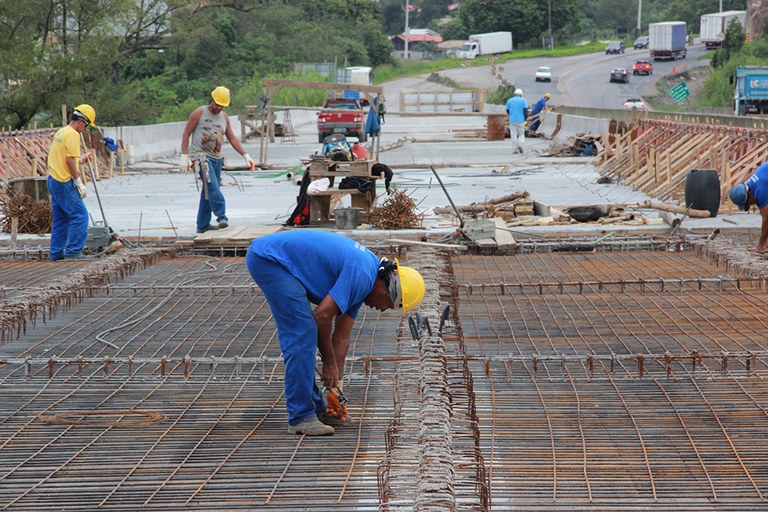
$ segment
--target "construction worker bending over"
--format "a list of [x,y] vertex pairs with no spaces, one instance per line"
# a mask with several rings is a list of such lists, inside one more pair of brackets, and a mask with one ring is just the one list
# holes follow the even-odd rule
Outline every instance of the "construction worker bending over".
[[506,104],[506,111],[509,115],[510,127],[510,135],[512,140],[513,152],[523,154],[523,147],[525,140],[525,122],[528,117],[528,106],[527,102],[523,97],[523,91],[519,88],[514,91],[513,97],[508,100]]
[[58,130],[54,136],[49,149],[47,186],[51,199],[52,223],[49,256],[51,261],[66,259],[84,259],[82,252],[87,238],[88,222],[88,212],[82,198],[86,197],[87,190],[80,176],[80,165],[91,157],[89,152],[81,159],[81,134],[90,126],[95,127],[95,111],[89,104],[82,104],[74,109],[68,125]]
[[[208,105],[197,108],[189,117],[182,136],[180,167],[181,172],[187,172],[191,164],[202,182],[201,192],[196,221],[197,233],[228,227],[228,218],[226,214],[226,203],[220,187],[223,159],[221,152],[224,135],[236,151],[242,155],[250,170],[254,170],[255,164],[233,132],[228,116],[222,111],[230,104],[230,92],[226,87],[220,86],[213,90]],[[217,224],[211,224],[212,214],[216,217]]]
[[[425,282],[416,270],[377,256],[358,242],[338,234],[316,230],[301,230],[271,234],[252,241],[246,255],[247,268],[267,300],[276,323],[285,366],[285,396],[288,415],[288,433],[311,435],[333,435],[335,426],[343,425],[344,416],[329,414],[315,379],[316,354],[319,349],[322,362],[321,379],[329,393],[329,400],[341,382],[352,327],[362,304],[382,311],[393,308],[408,310],[420,304],[425,294]],[[313,312],[310,303],[317,305]]]
[[763,163],[745,183],[735,185],[730,191],[729,196],[732,202],[741,210],[746,211],[753,205],[757,205],[762,217],[761,231],[759,241],[756,250],[760,253],[764,253],[766,249],[766,243],[768,240],[768,163]]
[[551,93],[546,93],[543,97],[538,100],[531,111],[531,116],[529,120],[529,132],[535,133],[540,125],[543,115],[545,111],[547,101],[551,98]]

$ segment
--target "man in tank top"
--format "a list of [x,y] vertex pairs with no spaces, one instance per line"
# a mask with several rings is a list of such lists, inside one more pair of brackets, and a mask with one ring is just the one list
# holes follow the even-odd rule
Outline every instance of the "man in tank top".
[[[218,86],[212,92],[209,104],[198,108],[190,115],[182,136],[180,170],[186,173],[191,165],[202,181],[201,192],[196,221],[197,233],[228,227],[228,218],[226,214],[226,204],[220,185],[223,162],[221,151],[224,135],[236,151],[241,154],[252,172],[255,167],[255,163],[245,150],[241,143],[232,130],[228,116],[223,111],[230,103],[230,92],[226,87]],[[216,224],[211,224],[212,216],[216,219]]]
[[765,252],[768,239],[768,163],[763,163],[745,183],[738,184],[733,187],[729,194],[730,199],[740,210],[747,211],[753,204],[758,207],[762,217],[761,231],[759,241],[756,250],[760,253]]

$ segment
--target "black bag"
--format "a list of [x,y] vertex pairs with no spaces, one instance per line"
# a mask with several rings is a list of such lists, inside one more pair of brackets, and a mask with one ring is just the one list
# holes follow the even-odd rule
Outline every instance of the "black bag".
[[369,179],[361,177],[355,176],[348,176],[343,179],[340,183],[338,189],[356,189],[363,193],[367,193],[373,190],[373,183]]
[[303,177],[300,183],[299,193],[297,197],[297,204],[295,208],[284,225],[288,226],[308,225],[310,220],[310,205],[307,190],[311,180],[309,171],[305,170]]

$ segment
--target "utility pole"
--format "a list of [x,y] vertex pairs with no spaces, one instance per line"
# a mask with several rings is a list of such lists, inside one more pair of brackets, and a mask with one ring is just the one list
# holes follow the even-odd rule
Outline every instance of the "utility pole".
[[409,55],[409,10],[410,12],[409,4],[409,0],[406,0],[405,17],[405,32],[404,55],[404,59],[408,61]]
[[551,0],[548,0],[548,32],[550,49],[554,48],[553,47],[552,29],[551,8]]
[[640,37],[641,33],[641,20],[642,4],[642,0],[638,0],[637,22],[636,32],[636,36],[634,37]]

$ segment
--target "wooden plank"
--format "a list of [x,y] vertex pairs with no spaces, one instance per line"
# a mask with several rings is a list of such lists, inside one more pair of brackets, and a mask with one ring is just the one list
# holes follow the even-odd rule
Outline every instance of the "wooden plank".
[[467,250],[468,248],[466,245],[456,244],[436,243],[432,242],[425,242],[413,240],[397,239],[388,239],[383,242],[388,243],[394,245],[414,245],[437,248],[443,249],[462,250]]
[[495,239],[499,249],[507,248],[516,246],[516,241],[508,229],[504,220],[498,217],[490,218],[496,225]]
[[197,235],[193,241],[197,244],[217,242],[223,240],[228,240],[231,235],[238,233],[246,228],[227,228],[222,230],[211,230]]
[[255,226],[247,227],[238,233],[236,236],[232,237],[233,242],[249,241],[266,235],[280,231],[284,227],[281,225],[264,225],[260,226]]

